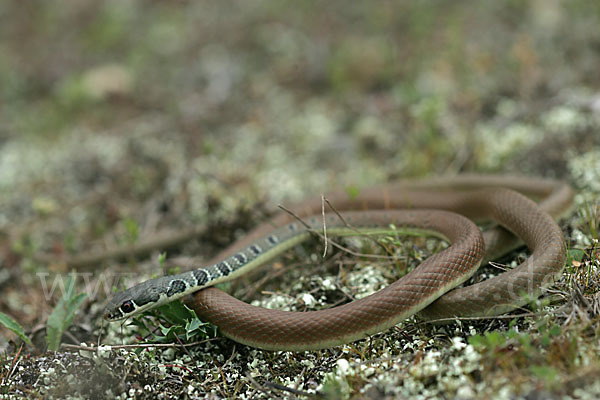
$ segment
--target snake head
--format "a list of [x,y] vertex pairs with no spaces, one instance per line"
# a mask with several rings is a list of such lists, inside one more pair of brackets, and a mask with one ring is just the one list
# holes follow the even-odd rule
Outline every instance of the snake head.
[[137,290],[137,285],[125,291],[115,294],[105,307],[104,314],[104,318],[109,321],[116,321],[121,320],[138,313],[145,309],[150,308],[150,305],[146,304],[141,304],[139,298],[136,294]]
[[177,275],[175,276],[165,276],[140,283],[122,292],[117,293],[113,297],[107,304],[104,311],[104,318],[109,321],[118,321],[140,313],[174,300],[183,296],[188,288],[179,277],[184,275]]
[[109,301],[105,308],[104,313],[104,318],[109,321],[116,321],[121,320],[130,316],[138,312],[139,307],[133,299],[128,290],[117,294]]
[[161,299],[161,292],[152,288],[156,287],[149,284],[150,281],[146,281],[132,287],[122,292],[115,294],[111,300],[107,304],[104,311],[104,319],[111,321],[118,321],[139,313],[145,310],[162,304]]

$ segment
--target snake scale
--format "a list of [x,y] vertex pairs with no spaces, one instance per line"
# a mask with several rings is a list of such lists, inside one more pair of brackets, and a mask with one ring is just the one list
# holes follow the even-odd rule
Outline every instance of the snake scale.
[[[387,329],[415,313],[424,319],[498,315],[523,305],[540,294],[562,271],[566,254],[563,234],[554,219],[566,213],[572,201],[573,191],[566,183],[549,179],[487,175],[460,175],[452,178],[437,178],[420,181],[404,181],[363,189],[353,198],[343,191],[327,194],[327,199],[342,213],[320,215],[322,198],[311,198],[291,208],[301,221],[286,213],[280,213],[225,249],[205,266],[178,275],[166,276],[143,282],[115,295],[106,306],[105,319],[115,321],[190,294],[186,302],[201,319],[216,324],[224,335],[242,343],[268,350],[313,350],[350,342]],[[324,223],[330,236],[400,232],[420,234],[424,232],[448,240],[451,244],[448,248],[434,255],[396,282],[368,297],[330,309],[307,312],[291,312],[265,309],[247,304],[211,286],[234,278],[278,255],[309,237],[311,232],[323,230]],[[525,243],[531,255],[518,266],[494,277],[472,285],[456,288],[476,271],[482,259],[493,259]],[[482,233],[471,220],[478,222],[492,221],[499,225]]]

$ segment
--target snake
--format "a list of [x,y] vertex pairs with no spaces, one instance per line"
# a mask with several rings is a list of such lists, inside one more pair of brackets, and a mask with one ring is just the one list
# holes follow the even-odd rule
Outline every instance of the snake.
[[[304,351],[321,349],[351,342],[387,330],[414,314],[426,322],[461,317],[483,317],[499,315],[523,306],[535,299],[561,275],[566,257],[566,246],[563,234],[555,219],[568,214],[575,193],[568,184],[559,180],[518,176],[465,174],[457,176],[401,181],[364,188],[354,195],[342,190],[326,194],[329,203],[335,206],[335,212],[321,213],[324,197],[316,196],[291,207],[293,214],[281,212],[260,225],[218,254],[204,266],[180,274],[164,276],[142,282],[113,296],[106,305],[104,316],[108,321],[122,320],[162,304],[182,298],[200,319],[215,324],[223,335],[240,343],[266,350]],[[293,312],[256,307],[239,300],[213,286],[238,277],[263,264],[319,232],[328,236],[376,235],[400,233],[435,236],[449,242],[449,247],[429,257],[413,270],[385,288],[371,295],[340,306],[315,311]],[[468,285],[463,285],[478,269],[483,260],[492,260],[524,244],[529,248],[530,255],[517,266],[490,278]],[[474,223],[492,222],[497,225],[482,232]]]

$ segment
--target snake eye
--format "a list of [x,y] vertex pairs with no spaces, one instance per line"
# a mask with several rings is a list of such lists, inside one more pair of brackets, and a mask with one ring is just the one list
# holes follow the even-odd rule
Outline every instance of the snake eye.
[[134,311],[135,309],[135,307],[132,301],[128,300],[128,301],[123,302],[120,308],[123,313],[128,314]]

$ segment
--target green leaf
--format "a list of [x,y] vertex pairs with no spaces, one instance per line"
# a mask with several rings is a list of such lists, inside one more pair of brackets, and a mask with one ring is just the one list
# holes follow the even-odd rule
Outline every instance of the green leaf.
[[197,318],[187,322],[186,326],[186,330],[189,330],[187,331],[192,332],[204,326],[208,325],[208,323],[203,322]]
[[196,316],[194,312],[179,301],[175,301],[164,304],[156,309],[161,315],[165,319],[174,324],[184,325],[187,321],[196,318]]
[[547,384],[551,385],[557,382],[559,374],[557,370],[551,366],[543,365],[532,365],[529,370],[537,377],[545,380]]
[[486,332],[485,335],[486,340],[487,338],[488,346],[493,349],[500,347],[506,343],[506,337],[501,334],[500,332],[494,331],[492,332]]
[[181,326],[173,325],[169,327],[166,327],[162,325],[160,325],[160,329],[163,336],[162,337],[158,336],[156,336],[157,341],[166,343],[167,342],[174,342],[179,336],[181,334],[182,328]]
[[167,258],[167,253],[165,252],[163,252],[159,254],[158,259],[159,266],[163,269]]
[[6,314],[0,312],[0,323],[15,333],[22,340],[29,345],[32,346],[31,340],[25,335],[24,330],[16,321]]
[[554,324],[556,325],[552,325],[548,331],[549,335],[552,337],[554,336],[558,336],[561,332],[562,330],[560,325]]
[[513,328],[505,332],[506,338],[511,339],[515,339],[520,337],[520,333]]
[[[142,336],[146,338],[147,343],[170,343],[176,341],[189,341],[193,339],[212,337],[216,337],[216,329],[212,329],[212,325],[199,320],[194,311],[189,308],[184,304],[178,301],[174,301],[163,305],[132,319],[132,324],[140,327],[143,332]],[[146,321],[152,321],[147,324]]]
[[519,342],[523,348],[524,351],[526,351],[531,347],[532,339],[531,335],[527,333],[521,333],[518,338]]
[[345,188],[345,190],[346,192],[350,198],[351,199],[353,199],[357,198],[360,193],[360,188],[356,186],[349,186]]
[[125,218],[122,222],[123,225],[127,233],[126,239],[129,244],[135,244],[139,236],[139,225],[136,220],[135,220],[131,218]]
[[199,318],[195,318],[187,322],[185,329],[185,334],[188,341],[195,336],[199,336],[205,337],[209,336],[206,329],[210,327],[210,324],[206,322],[202,322]]
[[585,255],[585,251],[581,249],[575,248],[571,248],[567,250],[567,256],[566,265],[571,266],[574,260],[580,262],[584,259]]
[[499,348],[500,348],[506,344],[508,340],[517,339],[522,345],[529,345],[531,339],[529,335],[520,333],[513,328],[505,332],[500,332],[496,331],[486,332],[482,335],[475,335],[468,338],[468,342],[475,347],[484,348],[490,351],[494,351]]
[[82,293],[76,295],[74,291],[75,287],[75,283],[74,274],[67,279],[65,292],[52,312],[48,319],[47,326],[47,333],[46,340],[49,350],[56,351],[59,349],[60,341],[63,333],[70,327],[76,311],[85,299],[86,295]]
[[472,336],[468,337],[468,343],[473,346],[481,348],[485,347],[487,343],[486,339],[482,336],[477,334]]

